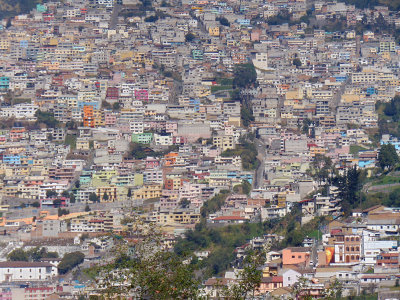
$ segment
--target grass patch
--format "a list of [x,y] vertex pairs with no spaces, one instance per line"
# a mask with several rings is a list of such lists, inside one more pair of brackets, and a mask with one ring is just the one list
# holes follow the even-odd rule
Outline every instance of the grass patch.
[[370,294],[368,295],[352,296],[350,296],[342,298],[343,299],[347,299],[351,300],[349,299],[356,300],[376,300],[378,299],[378,295],[376,294]]
[[315,230],[311,232],[310,232],[308,236],[311,238],[313,238],[317,240],[321,240],[322,238],[323,233],[319,230]]
[[361,151],[368,150],[368,149],[362,146],[358,145],[350,145],[350,154],[357,155],[359,155],[357,154]]
[[372,186],[384,185],[389,184],[400,183],[400,177],[396,176],[386,175],[388,176],[383,177],[383,178],[376,181],[372,183]]
[[232,90],[232,86],[229,86],[222,85],[218,86],[211,86],[211,92],[213,93],[224,90],[230,90],[228,91]]
[[225,86],[229,86],[232,87],[233,83],[233,79],[231,78],[217,78],[216,81],[218,84]]
[[65,143],[66,145],[70,145],[72,149],[76,149],[76,142],[77,138],[76,135],[67,134],[65,139]]

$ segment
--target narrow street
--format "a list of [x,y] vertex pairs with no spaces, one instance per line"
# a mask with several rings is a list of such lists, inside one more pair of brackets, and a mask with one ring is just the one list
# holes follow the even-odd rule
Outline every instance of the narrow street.
[[262,187],[264,179],[264,168],[266,153],[266,147],[263,141],[259,139],[256,139],[255,143],[257,148],[258,154],[257,158],[260,162],[260,164],[256,170],[255,169],[254,188],[258,189]]

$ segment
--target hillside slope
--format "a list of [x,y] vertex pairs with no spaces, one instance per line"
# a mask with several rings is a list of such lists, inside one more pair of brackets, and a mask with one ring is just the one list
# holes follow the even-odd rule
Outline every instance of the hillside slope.
[[389,6],[390,9],[394,10],[398,10],[400,7],[400,0],[339,0],[346,3],[347,4],[353,4],[358,8],[365,8],[372,7],[378,5],[384,5]]
[[0,0],[0,18],[8,17],[13,16],[20,14],[27,13],[33,8],[35,7],[37,3],[41,3],[43,1],[39,0]]

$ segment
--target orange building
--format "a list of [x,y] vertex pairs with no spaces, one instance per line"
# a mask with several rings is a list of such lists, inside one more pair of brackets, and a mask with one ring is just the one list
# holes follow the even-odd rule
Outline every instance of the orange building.
[[310,248],[304,247],[290,247],[282,250],[282,261],[283,265],[287,265],[302,264],[308,265],[310,260]]
[[94,111],[93,106],[89,105],[85,105],[83,108],[83,112],[84,116],[83,119],[83,123],[84,127],[95,127]]
[[165,162],[165,166],[170,166],[175,165],[176,161],[177,156],[178,158],[178,153],[172,152],[170,153],[169,153],[164,156]]

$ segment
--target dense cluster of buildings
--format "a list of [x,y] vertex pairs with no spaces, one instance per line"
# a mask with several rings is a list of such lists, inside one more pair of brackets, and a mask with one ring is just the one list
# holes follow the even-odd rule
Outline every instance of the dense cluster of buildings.
[[[8,244],[0,252],[3,261],[11,251],[21,247],[28,249],[39,244],[62,255],[76,250],[85,253],[87,266],[100,261],[113,244],[112,239],[104,238],[105,232],[123,234],[134,229],[129,221],[133,208],[138,208],[146,221],[160,225],[166,233],[166,245],[171,246],[175,237],[192,228],[200,221],[202,205],[224,190],[230,191],[220,210],[210,213],[206,222],[212,226],[264,221],[284,217],[296,204],[302,209],[302,222],[306,223],[316,216],[342,216],[337,188],[331,186],[325,194],[313,193],[326,183],[316,179],[314,160],[325,155],[339,171],[354,166],[363,169],[375,168],[380,144],[371,139],[379,129],[378,102],[388,102],[399,92],[400,48],[393,35],[372,28],[377,24],[391,28],[400,27],[400,16],[383,5],[364,10],[340,2],[300,0],[236,1],[183,0],[179,1],[152,1],[149,9],[146,1],[124,0],[65,0],[39,4],[29,13],[0,21],[0,208],[2,212],[0,227]],[[353,284],[394,284],[399,274],[397,240],[400,215],[396,209],[376,207],[353,216],[359,221],[351,223],[332,222],[325,230],[322,246],[313,241],[305,241],[305,247],[268,252],[268,264],[264,266],[260,294],[290,295],[289,289],[301,276],[309,279],[310,294],[321,297],[325,282],[333,276],[347,284],[348,292]],[[80,293],[87,287],[72,283],[58,285],[56,262],[0,262],[0,282],[4,283],[1,297],[28,297],[32,293]],[[235,69],[242,64],[253,65],[257,76],[256,84],[241,89],[239,99],[235,99]],[[282,238],[266,236],[251,241],[240,249],[268,244]],[[205,291],[217,296],[216,278],[212,278],[204,284]],[[384,135],[380,143],[391,143],[400,151],[399,141],[394,136]],[[238,279],[229,271],[223,279],[227,284]],[[14,286],[14,282],[37,282],[29,287]],[[364,274],[365,267],[373,267],[376,273]],[[249,127],[245,118],[247,108],[251,115]],[[243,192],[246,185],[252,186],[248,193]]]

